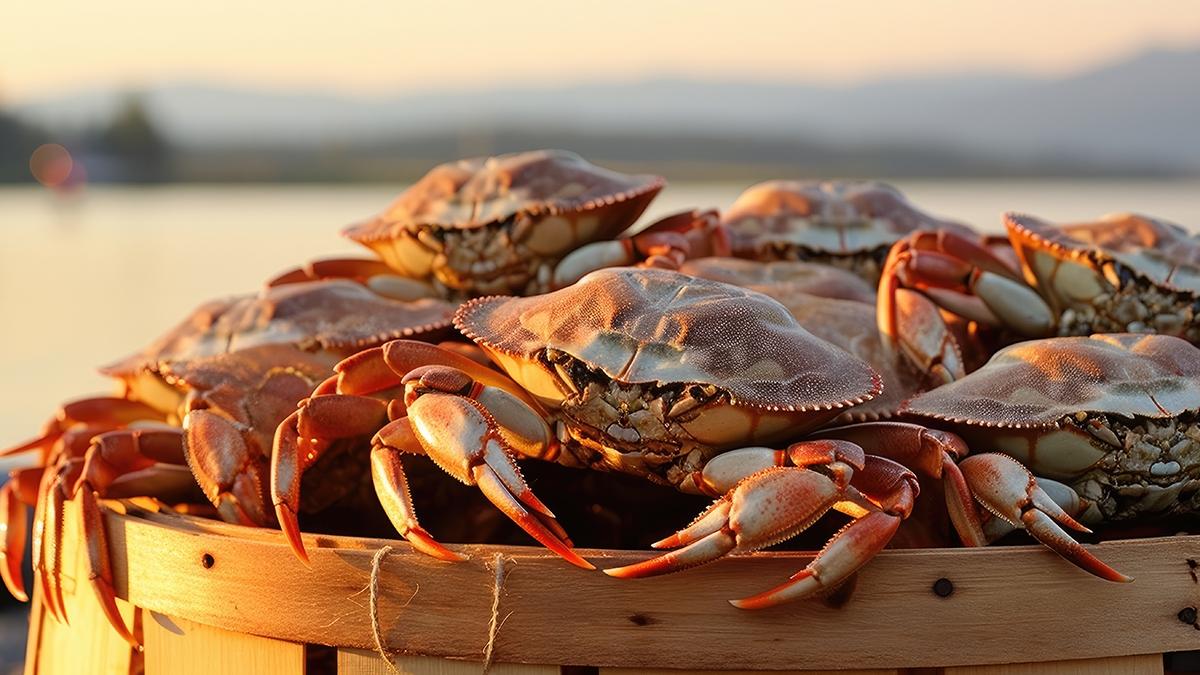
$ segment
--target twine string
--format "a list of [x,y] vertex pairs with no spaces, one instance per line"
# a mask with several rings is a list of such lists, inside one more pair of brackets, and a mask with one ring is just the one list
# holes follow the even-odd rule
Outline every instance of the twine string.
[[373,556],[371,567],[369,587],[369,610],[371,621],[372,634],[376,650],[392,672],[399,673],[391,655],[384,646],[378,609],[380,574],[381,563],[384,557],[393,551],[393,547],[389,545],[384,545]]
[[493,663],[495,642],[499,629],[503,622],[499,616],[499,609],[502,587],[505,580],[505,561],[501,553],[496,553],[493,562],[495,574],[494,578],[492,600],[488,630],[487,641],[484,652],[483,672],[487,674]]
[[[380,572],[383,559],[395,549],[389,545],[384,545],[374,555],[372,559],[369,582],[369,607],[372,635],[376,651],[385,662],[393,673],[399,673],[392,654],[385,645],[379,612],[380,586]],[[506,562],[502,554],[497,553],[493,560],[494,573],[491,604],[486,643],[483,655],[483,672],[487,673],[492,667],[496,642],[499,631],[511,613],[502,618],[499,611],[502,591],[507,575]]]

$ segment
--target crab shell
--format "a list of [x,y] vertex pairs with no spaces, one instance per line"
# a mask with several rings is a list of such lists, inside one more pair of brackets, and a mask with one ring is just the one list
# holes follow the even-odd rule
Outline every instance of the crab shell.
[[797,261],[772,261],[768,262],[726,257],[706,257],[686,261],[678,268],[681,273],[735,285],[766,293],[777,299],[787,293],[799,293],[833,299],[848,300],[875,305],[875,290],[858,276],[850,272],[827,265]]
[[551,410],[561,410],[572,394],[547,359],[547,350],[562,351],[615,382],[629,384],[712,386],[725,394],[682,427],[701,445],[717,449],[799,435],[825,423],[844,410],[879,395],[879,377],[868,365],[804,330],[782,305],[764,295],[737,287],[664,270],[615,268],[593,272],[566,289],[533,298],[483,298],[463,305],[454,323],[512,377]]
[[917,209],[895,187],[879,182],[805,182],[776,180],[758,184],[746,190],[723,215],[722,222],[729,229],[735,255],[765,260],[782,259],[814,260],[847,268],[874,282],[878,280],[880,266],[887,251],[896,241],[916,230],[949,229],[974,238],[974,233],[966,226],[934,217]]
[[1009,236],[1029,283],[1038,287],[1056,314],[1064,314],[1059,329],[1060,334],[1127,330],[1176,335],[1200,344],[1200,239],[1172,223],[1134,214],[1112,214],[1094,222],[1056,226],[1026,214],[1008,213],[1003,216]]
[[847,422],[868,421],[889,418],[895,415],[903,402],[921,390],[921,376],[896,358],[894,352],[885,348],[876,327],[875,292],[864,280],[848,271],[822,264],[797,261],[762,262],[742,259],[713,257],[687,261],[679,271],[692,275],[736,285],[768,295],[785,306],[801,326],[818,337],[840,347],[871,366],[881,377],[883,389],[879,396],[846,410],[837,420]]
[[168,413],[175,411],[176,395],[170,383],[163,380],[162,364],[172,363],[175,370],[188,361],[268,345],[291,345],[302,351],[324,354],[329,366],[351,353],[397,338],[432,338],[449,329],[455,305],[438,300],[399,301],[381,297],[358,283],[342,280],[326,280],[271,287],[254,296],[240,296],[208,302],[141,352],[101,368],[101,374],[121,379],[134,397]]
[[[240,437],[237,449],[218,445],[201,452],[193,448],[186,455],[194,475],[208,477],[222,475],[221,465],[231,460],[216,450],[235,451],[247,465],[247,470],[256,473],[245,478],[265,488],[268,463],[271,455],[274,432],[279,423],[295,410],[297,403],[311,394],[313,387],[332,373],[334,359],[323,353],[309,353],[287,344],[268,344],[248,348],[237,352],[187,360],[160,362],[153,371],[177,392],[178,425],[190,411],[201,410],[222,417]],[[252,507],[260,522],[270,522],[271,516],[262,506],[271,504],[267,494],[263,491],[261,504],[243,506]],[[200,483],[215,487],[216,479]]]
[[[975,452],[998,450],[1015,457],[1038,475],[1077,484],[1084,477],[1094,473],[1088,480],[1138,486],[1164,484],[1171,489],[1182,489],[1200,462],[1200,429],[1195,425],[1200,408],[1200,349],[1177,337],[1136,334],[1110,334],[1046,339],[1017,343],[998,352],[984,367],[962,379],[923,394],[910,401],[904,411],[948,425],[967,440]],[[1142,439],[1154,439],[1162,448],[1141,444]],[[1175,470],[1163,471],[1172,462]]]
[[367,222],[349,227],[343,234],[375,251],[388,265],[404,276],[420,279],[432,277],[453,292],[468,295],[500,291],[523,292],[544,265],[554,263],[583,244],[616,236],[636,220],[665,184],[661,176],[627,175],[594,166],[572,152],[544,150],[457,161],[437,166],[407,190],[382,214]]

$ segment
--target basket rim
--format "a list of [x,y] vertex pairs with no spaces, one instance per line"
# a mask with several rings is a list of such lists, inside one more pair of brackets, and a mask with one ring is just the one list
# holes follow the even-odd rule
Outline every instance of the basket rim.
[[[861,571],[855,591],[841,608],[808,600],[754,613],[736,609],[723,601],[776,584],[811,560],[811,552],[767,552],[741,555],[684,573],[643,580],[622,580],[572,567],[542,548],[487,545],[455,546],[472,557],[463,563],[443,563],[413,551],[403,541],[305,534],[310,565],[295,557],[281,533],[170,513],[153,513],[128,504],[123,511],[105,508],[118,597],[144,609],[224,629],[290,641],[365,649],[374,648],[367,594],[374,554],[383,546],[393,547],[380,563],[378,625],[389,652],[481,661],[499,563],[504,565],[499,612],[505,619],[495,641],[496,662],[626,667],[779,669],[910,668],[1040,661],[1156,653],[1200,648],[1200,630],[1176,617],[1184,607],[1195,606],[1199,582],[1187,561],[1200,559],[1200,536],[1178,536],[1105,542],[1088,548],[1138,580],[1130,584],[1105,583],[1074,568],[1042,546],[885,550]],[[602,567],[644,559],[654,552],[579,550]],[[940,579],[951,580],[951,596],[940,597],[931,587]]]

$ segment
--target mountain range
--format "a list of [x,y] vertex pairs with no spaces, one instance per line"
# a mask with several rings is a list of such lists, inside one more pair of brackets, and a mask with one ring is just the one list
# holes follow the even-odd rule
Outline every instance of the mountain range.
[[[197,82],[156,85],[138,92],[157,125],[175,145],[186,148],[267,146],[308,148],[335,145],[370,145],[375,139],[410,140],[471,130],[517,129],[534,138],[542,128],[565,133],[653,137],[662,135],[741,140],[766,146],[775,141],[800,141],[845,147],[928,146],[999,162],[1061,162],[1191,173],[1200,172],[1200,48],[1192,50],[1152,50],[1082,72],[1059,77],[1040,77],[1000,72],[971,72],[949,75],[897,77],[841,86],[796,82],[728,81],[664,78],[634,82],[600,82],[553,88],[526,81],[464,91],[431,91],[359,98],[335,93],[241,89]],[[129,92],[94,89],[20,104],[10,108],[19,116],[45,126],[70,129],[97,123],[111,115]]]

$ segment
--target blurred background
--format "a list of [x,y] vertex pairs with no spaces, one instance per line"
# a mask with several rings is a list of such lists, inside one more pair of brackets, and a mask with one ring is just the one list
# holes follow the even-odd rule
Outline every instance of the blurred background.
[[[208,297],[252,290],[277,271],[311,257],[356,251],[337,231],[383,208],[404,186],[436,163],[467,156],[542,147],[566,147],[613,169],[663,173],[671,182],[648,216],[691,205],[725,207],[750,183],[772,177],[873,177],[891,180],[927,210],[996,231],[1001,210],[1024,210],[1056,220],[1082,220],[1115,210],[1144,211],[1196,229],[1200,218],[1200,4],[1186,0],[909,2],[610,2],[588,6],[528,0],[488,3],[444,2],[405,6],[383,0],[299,6],[285,1],[180,3],[134,0],[95,2],[7,2],[0,14],[0,448],[32,435],[61,399],[109,389],[92,368],[137,349]],[[0,673],[18,659],[23,633],[0,628]]]

